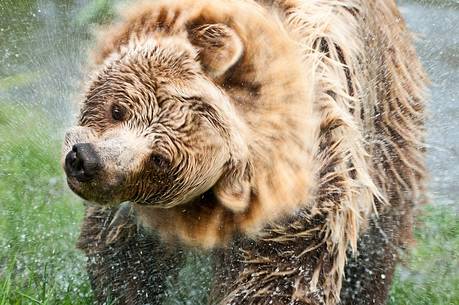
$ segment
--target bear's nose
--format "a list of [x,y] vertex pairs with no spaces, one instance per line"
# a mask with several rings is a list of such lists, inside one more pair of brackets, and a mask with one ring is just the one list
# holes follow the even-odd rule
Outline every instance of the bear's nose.
[[73,145],[72,150],[66,155],[65,162],[65,171],[68,176],[75,177],[78,181],[83,182],[89,181],[95,177],[97,173],[100,168],[100,163],[99,158],[92,145],[88,143],[81,143]]

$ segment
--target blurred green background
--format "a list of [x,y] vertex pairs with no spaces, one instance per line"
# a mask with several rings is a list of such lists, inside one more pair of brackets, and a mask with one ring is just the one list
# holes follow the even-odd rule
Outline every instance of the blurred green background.
[[[83,206],[78,198],[68,191],[59,163],[63,130],[73,124],[85,71],[84,63],[88,48],[91,44],[90,35],[96,24],[109,20],[113,14],[114,1],[106,0],[41,1],[37,0],[0,0],[0,305],[13,304],[91,304],[92,296],[85,270],[85,258],[74,247],[83,213]],[[422,208],[416,228],[417,243],[406,257],[405,263],[399,266],[389,301],[390,305],[459,304],[459,191],[456,186],[459,179],[459,109],[457,103],[459,76],[459,1],[401,1],[401,9],[413,31],[418,33],[418,51],[433,81],[429,126],[429,165],[432,174],[431,185],[432,203]],[[208,286],[208,263],[204,257],[190,256],[188,266],[179,274],[181,283],[170,289],[168,304],[205,304],[205,290]]]

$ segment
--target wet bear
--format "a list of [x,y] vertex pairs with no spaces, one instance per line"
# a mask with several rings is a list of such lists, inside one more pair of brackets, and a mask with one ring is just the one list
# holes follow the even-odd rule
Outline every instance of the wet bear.
[[161,304],[166,278],[177,272],[183,250],[190,247],[203,249],[213,256],[214,286],[209,297],[210,304],[385,304],[399,250],[409,242],[413,209],[424,197],[424,95],[426,78],[417,58],[404,22],[393,1],[260,1],[186,0],[182,1],[153,1],[134,4],[121,19],[101,32],[93,53],[94,67],[81,108],[77,126],[67,132],[63,152],[63,164],[70,188],[88,202],[79,244],[89,258],[88,270],[97,301],[102,304]]

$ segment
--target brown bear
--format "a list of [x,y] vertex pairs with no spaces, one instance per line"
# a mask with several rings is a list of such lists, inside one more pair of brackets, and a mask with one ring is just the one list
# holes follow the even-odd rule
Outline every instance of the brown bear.
[[178,271],[184,249],[202,248],[213,256],[214,284],[209,297],[209,304],[385,304],[399,251],[410,241],[413,209],[424,197],[424,102],[426,77],[417,58],[404,22],[393,0],[364,1],[282,0],[265,1],[237,0],[164,0],[132,4],[122,18],[99,33],[98,43],[93,53],[94,70],[82,104],[78,126],[67,132],[63,153],[63,163],[70,189],[89,202],[78,245],[88,256],[88,269],[97,302],[101,304],[160,304],[164,298],[165,280]]

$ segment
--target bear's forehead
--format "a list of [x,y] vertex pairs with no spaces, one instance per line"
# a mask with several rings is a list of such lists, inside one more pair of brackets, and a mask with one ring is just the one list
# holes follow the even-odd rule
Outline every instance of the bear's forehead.
[[199,64],[191,47],[185,46],[177,47],[181,42],[177,40],[167,40],[160,43],[150,39],[148,41],[128,48],[122,48],[110,56],[93,76],[87,95],[88,99],[100,97],[104,98],[127,99],[134,102],[147,100],[154,101],[172,98],[193,96],[198,91],[195,85],[197,81],[202,83],[203,77]]
[[168,108],[176,112],[197,106],[203,102],[197,91],[193,89],[193,82],[174,81],[170,81],[166,78],[151,76],[138,71],[118,71],[107,71],[102,74],[91,84],[86,96],[86,101],[102,102],[103,104],[115,102],[132,106],[141,106],[145,107],[156,106],[162,108]]
[[125,45],[120,47],[120,49],[112,53],[107,59],[104,64],[105,67],[110,69],[119,73],[125,73],[134,76],[136,75],[142,77],[142,81],[146,81],[149,78],[159,78],[165,81],[173,82],[176,81],[185,81],[193,78],[200,74],[201,70],[197,58],[197,54],[195,50],[187,40],[179,37],[166,37],[160,38],[148,37],[139,41],[136,39],[132,39]]

